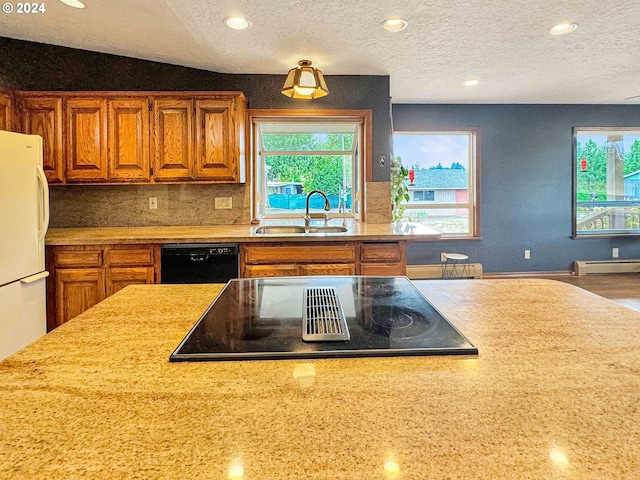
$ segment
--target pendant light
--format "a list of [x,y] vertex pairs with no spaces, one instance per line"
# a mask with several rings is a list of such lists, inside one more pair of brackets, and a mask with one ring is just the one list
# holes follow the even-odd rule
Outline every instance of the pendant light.
[[289,72],[280,93],[292,98],[305,99],[313,99],[325,96],[329,93],[322,72],[318,69],[311,66],[312,62],[308,60],[300,60],[297,67],[292,68]]

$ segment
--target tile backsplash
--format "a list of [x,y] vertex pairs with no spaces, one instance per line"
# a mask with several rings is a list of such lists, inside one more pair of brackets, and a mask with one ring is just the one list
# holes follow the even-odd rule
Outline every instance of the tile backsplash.
[[[211,225],[250,224],[250,186],[230,184],[180,184],[178,185],[127,185],[105,186],[96,185],[58,186],[50,187],[50,228],[67,228],[121,226],[190,226]],[[367,223],[386,223],[390,221],[390,182],[368,182],[365,188],[366,218]],[[232,197],[232,209],[215,209],[215,197]],[[157,209],[149,209],[149,197],[157,198]]]
[[[177,185],[56,186],[50,187],[50,228],[98,227],[110,226],[207,225],[250,224],[250,187],[246,185],[181,184]],[[232,197],[232,209],[215,209],[215,197]],[[149,209],[149,197],[157,197],[157,209]]]

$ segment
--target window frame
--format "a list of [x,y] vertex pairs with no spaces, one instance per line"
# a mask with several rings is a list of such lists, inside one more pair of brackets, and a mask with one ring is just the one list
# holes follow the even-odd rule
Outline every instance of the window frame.
[[[358,202],[358,213],[347,214],[347,216],[364,222],[366,216],[364,191],[365,183],[371,180],[371,173],[370,169],[372,154],[372,110],[327,110],[305,109],[277,109],[273,110],[259,109],[249,109],[248,114],[250,151],[251,193],[251,218],[255,221],[277,218],[297,218],[297,214],[286,215],[288,214],[265,215],[259,212],[260,188],[259,181],[264,173],[258,171],[263,163],[258,157],[260,153],[258,128],[261,123],[320,123],[325,122],[356,123],[361,125],[357,134],[358,153],[357,158],[359,174],[357,179],[354,179],[354,186],[357,186],[357,191],[353,198],[353,202]],[[330,218],[338,215],[337,211],[331,213]]]
[[[452,209],[469,208],[469,233],[442,233],[441,239],[481,239],[481,233],[481,152],[481,136],[479,128],[443,128],[441,129],[422,129],[418,131],[401,130],[393,132],[393,136],[408,135],[416,136],[423,135],[458,135],[465,134],[470,136],[470,155],[468,173],[469,177],[468,184],[467,203],[421,203],[403,203],[407,215],[412,209],[418,210]],[[431,190],[433,188],[425,188],[424,191]],[[402,165],[408,169],[408,165]]]
[[[577,215],[579,204],[587,202],[577,202],[578,186],[578,137],[579,133],[595,133],[599,132],[603,134],[612,133],[629,134],[636,133],[640,135],[640,126],[636,127],[603,127],[580,126],[572,128],[572,225],[572,234],[571,238],[576,239],[610,238],[617,237],[636,237],[640,236],[640,229],[626,231],[617,229],[599,230],[593,230],[598,233],[588,233],[590,230],[578,230],[578,220]],[[625,200],[608,202],[614,206],[635,206],[640,208],[640,201],[626,201]]]

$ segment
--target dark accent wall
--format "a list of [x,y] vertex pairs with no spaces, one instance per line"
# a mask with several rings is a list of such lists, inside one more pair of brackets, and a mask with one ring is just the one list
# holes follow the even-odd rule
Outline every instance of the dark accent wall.
[[[485,272],[545,271],[570,270],[574,260],[611,260],[611,247],[619,247],[621,259],[640,258],[640,239],[631,237],[604,239],[572,239],[572,128],[578,126],[640,127],[640,105],[393,105],[394,131],[403,132],[448,128],[453,129],[479,128],[481,139],[481,218],[482,240],[456,241],[412,244],[408,253],[408,264],[431,264],[439,262],[441,252],[468,253],[471,262],[481,262]],[[531,260],[524,260],[524,249],[531,249]]]
[[169,91],[174,90],[195,91],[200,90],[209,91],[239,90],[245,93],[249,102],[249,108],[264,109],[294,108],[299,109],[363,109],[372,110],[373,124],[373,181],[389,181],[389,161],[380,167],[379,157],[389,158],[390,150],[391,124],[389,110],[389,76],[326,76],[326,81],[331,94],[320,99],[309,101],[291,99],[279,93],[287,73],[283,71],[281,75],[254,75],[222,74],[203,70],[69,48],[0,37],[0,86],[12,90],[92,90],[101,91],[114,90]]

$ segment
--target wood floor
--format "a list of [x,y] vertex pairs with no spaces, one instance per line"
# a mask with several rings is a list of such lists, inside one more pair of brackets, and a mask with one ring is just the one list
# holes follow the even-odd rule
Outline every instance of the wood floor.
[[607,298],[635,310],[640,311],[640,274],[602,274],[604,275],[564,276],[542,277],[569,283]]

